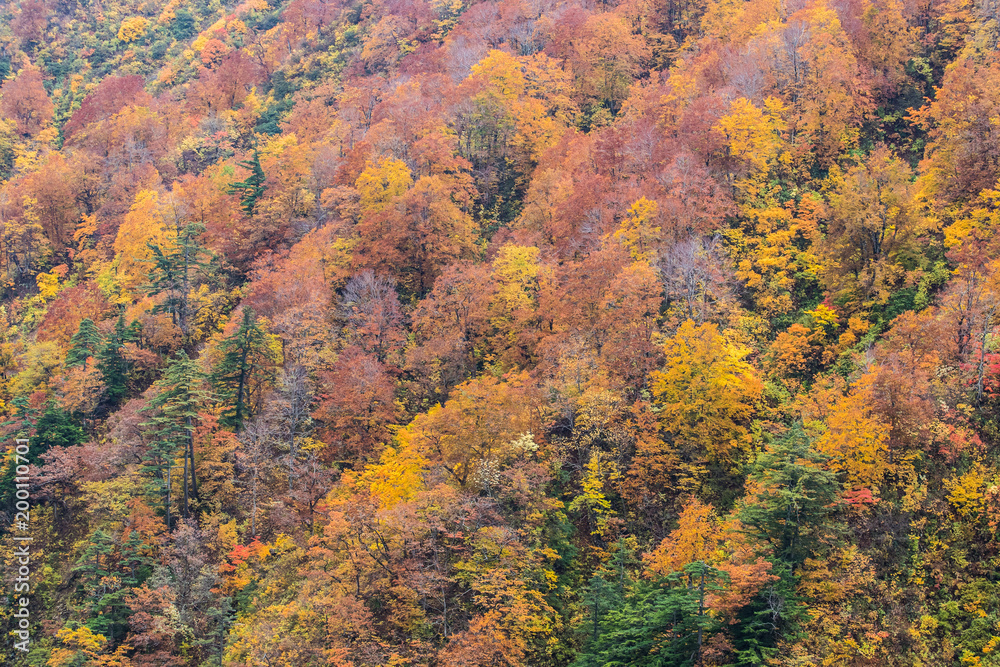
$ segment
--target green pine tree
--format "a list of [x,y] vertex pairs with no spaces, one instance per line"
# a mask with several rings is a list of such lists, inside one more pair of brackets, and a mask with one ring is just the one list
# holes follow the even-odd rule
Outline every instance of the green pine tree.
[[241,202],[241,207],[248,216],[253,216],[257,202],[263,195],[266,190],[266,178],[260,163],[258,151],[255,149],[251,160],[237,163],[251,172],[245,181],[232,183],[228,190],[230,194],[240,194]]
[[138,322],[126,327],[124,317],[120,315],[113,330],[101,347],[98,353],[98,368],[102,373],[105,386],[106,399],[113,406],[117,405],[126,397],[128,390],[128,375],[130,368],[130,364],[123,354],[124,345],[129,342],[133,342],[138,339]]
[[[12,512],[15,500],[17,474],[16,469],[19,462],[30,464],[39,465],[41,461],[39,448],[33,446],[29,439],[29,446],[28,455],[17,458],[13,447],[8,447],[0,471],[0,510]],[[26,396],[17,396],[12,399],[11,404],[14,409],[14,414],[10,420],[6,421],[1,425],[11,429],[9,437],[11,441],[28,438],[39,419],[39,409],[32,406]]]
[[92,319],[86,318],[81,321],[77,331],[71,338],[71,346],[67,354],[65,364],[67,368],[84,365],[88,357],[95,357],[101,348],[103,342],[103,338]]
[[825,457],[813,448],[801,425],[797,425],[787,434],[778,440],[759,456],[749,477],[761,491],[741,504],[738,515],[741,522],[755,538],[772,545],[778,558],[789,566],[792,572],[818,549],[822,532],[829,523],[825,520],[833,511],[839,488],[835,475],[823,467]]
[[241,325],[235,333],[220,344],[221,357],[212,378],[216,393],[223,405],[223,412],[220,423],[235,429],[241,428],[244,420],[251,414],[254,400],[262,389],[274,380],[274,368],[276,360],[267,335],[258,322],[252,309],[244,307]]
[[[713,591],[720,590],[726,574],[699,561],[688,566],[683,573],[674,573],[653,581],[646,580],[630,581],[624,595],[617,601],[611,584],[599,585],[605,603],[614,603],[596,621],[592,620],[585,629],[591,636],[573,667],[623,666],[650,667],[690,667],[700,664],[701,649],[709,634],[719,629],[720,621],[709,614],[706,608],[706,596]],[[591,598],[597,592],[592,585]]]
[[152,436],[152,441],[145,457],[143,470],[153,475],[158,492],[164,497],[165,513],[168,505],[167,470],[180,455],[183,461],[183,482],[182,515],[187,518],[190,513],[190,499],[198,495],[197,480],[194,469],[194,432],[199,422],[199,410],[209,402],[209,394],[204,388],[206,377],[195,361],[189,358],[185,351],[181,351],[167,366],[162,377],[154,385],[159,391],[142,410],[152,412],[151,418],[142,424]]
[[83,430],[76,420],[68,413],[57,407],[54,403],[50,403],[45,411],[35,424],[36,431],[29,444],[31,451],[38,455],[55,446],[68,447],[82,443],[87,439]]
[[152,244],[148,245],[153,253],[153,266],[149,275],[150,282],[146,289],[150,295],[165,294],[165,299],[154,307],[153,312],[169,312],[173,323],[178,326],[185,337],[189,334],[192,313],[190,294],[199,274],[205,271],[208,263],[202,259],[211,253],[198,242],[198,237],[206,230],[202,224],[190,223],[179,230],[171,247],[164,249]]

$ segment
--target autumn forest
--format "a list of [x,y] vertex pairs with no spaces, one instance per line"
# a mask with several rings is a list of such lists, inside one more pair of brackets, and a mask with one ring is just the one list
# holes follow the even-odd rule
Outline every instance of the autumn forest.
[[995,0],[0,0],[0,664],[15,667],[447,667],[1000,666],[1000,4]]

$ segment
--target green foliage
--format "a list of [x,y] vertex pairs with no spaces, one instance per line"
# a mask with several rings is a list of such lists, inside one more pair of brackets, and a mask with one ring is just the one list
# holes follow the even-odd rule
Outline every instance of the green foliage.
[[64,447],[70,447],[84,442],[86,438],[84,431],[72,416],[51,403],[35,424],[35,434],[30,440],[30,446],[36,455],[40,454],[55,446]]
[[112,331],[104,342],[97,354],[98,363],[97,367],[101,371],[105,387],[105,396],[108,403],[113,406],[120,404],[128,394],[128,382],[131,365],[125,355],[124,346],[137,340],[139,329],[138,321],[126,326],[124,315],[120,315],[116,322]]
[[229,187],[229,194],[240,194],[241,207],[248,217],[254,215],[257,202],[264,194],[266,190],[266,177],[260,163],[259,154],[255,148],[251,161],[239,161],[239,165],[250,171],[250,175],[243,181],[232,183]]
[[84,365],[87,359],[96,356],[102,348],[103,338],[92,319],[86,318],[81,321],[77,331],[71,338],[71,346],[67,354],[65,364],[67,368]]
[[170,25],[170,30],[175,40],[182,41],[187,39],[194,35],[196,30],[196,23],[195,18],[187,8],[179,7],[174,12],[175,16]]
[[258,321],[253,310],[247,307],[243,309],[243,317],[239,328],[229,337],[223,340],[219,347],[221,357],[212,375],[212,383],[223,409],[221,423],[231,428],[240,429],[244,421],[253,411],[255,401],[264,387],[273,383],[275,357],[270,340]]
[[183,460],[183,493],[182,516],[187,517],[190,511],[190,496],[197,498],[198,492],[194,453],[194,432],[199,423],[199,413],[209,402],[209,394],[203,387],[207,378],[196,363],[182,350],[170,361],[161,378],[153,385],[158,392],[142,410],[153,415],[143,425],[152,437],[144,458],[143,472],[152,476],[153,487],[156,493],[162,496],[164,505],[168,503],[168,470],[179,456]]
[[830,528],[826,520],[833,511],[839,486],[835,474],[822,466],[826,458],[814,449],[801,425],[797,424],[786,434],[778,439],[759,455],[748,476],[748,481],[753,484],[753,495],[742,502],[737,516],[754,537],[763,540],[774,548],[776,556],[789,565],[793,571],[820,548],[822,539]]
[[83,549],[72,570],[77,579],[76,596],[87,616],[86,624],[93,632],[118,641],[124,639],[130,613],[125,601],[135,587],[141,585],[152,573],[154,563],[144,553],[151,547],[143,541],[137,532],[131,532],[125,542],[98,528],[90,534]]
[[628,665],[652,667],[691,667],[698,664],[705,639],[720,627],[718,619],[708,613],[705,604],[706,595],[721,590],[725,574],[703,563],[693,563],[682,573],[674,573],[654,581],[641,580],[629,583],[627,592],[618,600],[613,587],[598,576],[591,582],[589,597],[597,611],[604,605],[611,607],[602,614],[574,667],[624,667]]
[[205,226],[197,223],[189,223],[178,231],[171,247],[164,249],[149,242],[149,247],[153,254],[152,260],[153,266],[149,274],[149,284],[146,289],[150,295],[163,295],[162,299],[153,309],[154,313],[165,312],[170,314],[173,323],[178,326],[185,337],[189,336],[191,322],[193,315],[190,296],[199,279],[206,271],[209,263],[202,258],[209,258],[211,253],[199,243],[198,237],[205,231]]

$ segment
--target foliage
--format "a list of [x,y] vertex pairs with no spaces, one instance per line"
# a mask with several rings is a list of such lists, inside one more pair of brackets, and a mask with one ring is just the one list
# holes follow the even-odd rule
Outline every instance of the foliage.
[[0,464],[0,559],[14,583],[24,522],[31,539],[30,651],[17,650],[19,604],[0,607],[0,664],[104,667],[337,666],[800,665],[995,665],[1000,654],[1000,356],[1000,59],[996,6],[969,2],[712,0],[264,2],[0,1],[0,421],[8,446]]

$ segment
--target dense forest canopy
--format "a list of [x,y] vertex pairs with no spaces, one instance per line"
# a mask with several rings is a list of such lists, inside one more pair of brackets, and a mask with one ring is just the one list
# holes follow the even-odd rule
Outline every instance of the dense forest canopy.
[[1000,5],[991,0],[7,0],[0,2],[0,535],[2,664],[38,667],[574,666],[1000,666]]

